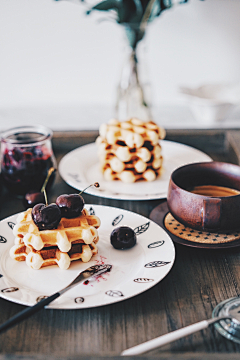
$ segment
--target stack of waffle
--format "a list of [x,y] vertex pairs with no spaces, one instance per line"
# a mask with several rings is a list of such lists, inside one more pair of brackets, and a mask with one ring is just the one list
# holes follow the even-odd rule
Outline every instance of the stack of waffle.
[[15,244],[10,250],[10,257],[18,261],[26,261],[27,265],[34,269],[39,269],[43,267],[57,264],[62,269],[66,269],[70,266],[71,261],[80,259],[84,262],[88,262],[98,252],[96,244],[99,239],[97,229],[100,225],[100,221],[98,217],[94,215],[90,215],[86,209],[83,210],[80,216],[72,219],[62,218],[57,229],[39,231],[32,219],[31,213],[32,209],[28,209],[17,217],[17,222],[13,229],[15,237]]
[[104,177],[107,181],[116,180],[120,180],[126,183],[132,183],[139,180],[152,181],[156,179],[156,177],[162,173],[162,164],[163,160],[161,148],[159,140],[165,138],[165,131],[152,121],[146,122],[134,118],[130,120],[121,122],[112,118],[108,124],[101,124],[99,131],[99,136],[96,141],[98,148],[98,156],[100,160],[100,167]]

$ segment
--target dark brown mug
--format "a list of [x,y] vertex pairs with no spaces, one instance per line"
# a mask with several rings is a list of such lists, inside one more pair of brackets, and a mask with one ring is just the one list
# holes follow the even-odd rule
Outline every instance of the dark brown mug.
[[[214,162],[194,163],[183,166],[177,169],[172,173],[169,184],[167,199],[168,206],[171,213],[179,222],[191,228],[206,231],[223,231],[240,229],[240,193],[236,195],[240,189],[240,166],[227,163]],[[203,195],[196,194],[191,191],[195,188],[203,185],[228,188],[233,191],[229,196]]]

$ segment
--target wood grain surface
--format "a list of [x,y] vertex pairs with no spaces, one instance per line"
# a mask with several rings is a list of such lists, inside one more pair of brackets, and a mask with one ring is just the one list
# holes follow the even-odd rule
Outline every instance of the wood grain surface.
[[[220,302],[230,297],[240,296],[240,248],[219,250],[197,249],[175,244],[176,252],[176,260],[172,269],[165,279],[155,286],[142,294],[121,302],[96,308],[76,310],[43,310],[4,333],[0,335],[0,360],[11,359],[81,359],[85,360],[106,359],[110,358],[114,360],[120,359],[120,354],[122,350],[133,346],[182,327],[211,317],[214,307]],[[134,357],[138,359],[204,359],[208,360],[219,359],[235,359],[239,357],[240,346],[222,337],[213,326],[209,328],[143,355]],[[204,130],[196,131],[172,130],[167,132],[167,139],[184,143],[203,150],[215,160],[240,164],[240,131]],[[54,151],[58,161],[70,150],[95,140],[97,132],[77,132],[73,133],[55,133],[53,139]],[[118,207],[133,211],[148,217],[152,211],[162,200],[136,201],[126,201],[102,198],[84,194],[85,202]],[[22,200],[15,197],[2,188],[0,207],[0,215],[1,219],[23,210]],[[24,306],[13,303],[0,298],[0,324],[24,308]],[[50,201],[54,201],[59,194],[75,192],[74,190],[62,181],[58,174],[55,184],[50,194]]]

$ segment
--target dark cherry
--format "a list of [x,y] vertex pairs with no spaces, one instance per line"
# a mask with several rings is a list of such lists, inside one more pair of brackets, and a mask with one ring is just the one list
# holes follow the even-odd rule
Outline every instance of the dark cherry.
[[83,198],[80,194],[72,194],[66,195],[68,194],[62,194],[64,195],[60,195],[56,200],[56,203],[60,209],[62,217],[69,218],[73,218],[78,217],[81,213],[83,209],[85,202]]
[[122,227],[115,228],[112,232],[110,236],[110,240],[112,245],[115,249],[127,249],[133,247],[136,243],[136,235],[134,231],[134,230],[129,227],[125,226],[120,226]]
[[55,204],[46,205],[42,203],[35,205],[32,210],[32,218],[35,224],[38,226],[39,230],[49,230],[57,228],[58,225],[61,219],[61,212],[58,206]]
[[44,203],[45,201],[44,193],[42,192],[38,192],[37,190],[33,190],[27,193],[26,193],[24,198],[23,201],[25,208],[33,207],[38,204],[40,203]]
[[9,156],[13,158],[12,159],[19,163],[22,160],[23,156],[22,152],[18,149],[16,148],[10,151],[9,152]]

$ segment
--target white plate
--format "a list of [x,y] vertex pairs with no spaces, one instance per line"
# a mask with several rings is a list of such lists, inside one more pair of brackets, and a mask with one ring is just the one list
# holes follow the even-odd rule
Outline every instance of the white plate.
[[[86,263],[79,261],[72,262],[68,270],[60,270],[57,265],[46,267],[39,270],[34,270],[28,267],[25,262],[18,262],[10,258],[9,250],[14,243],[12,228],[16,220],[17,214],[2,220],[0,226],[0,296],[10,301],[26,305],[34,305],[39,297],[51,295],[69,284],[79,272],[92,265],[105,263],[113,265],[111,272],[102,275],[95,279],[91,279],[87,285],[81,284],[70,290],[52,303],[48,308],[65,309],[72,309],[87,308],[105,305],[127,299],[143,292],[155,285],[165,277],[173,266],[175,255],[175,249],[172,241],[166,232],[154,222],[142,216],[132,212],[112,207],[89,204],[85,206],[91,213],[95,213],[102,221],[99,230],[98,254],[94,256],[90,262]],[[126,250],[115,250],[110,243],[110,235],[113,229],[124,225],[130,226],[137,232],[137,243],[133,248]]]
[[91,187],[85,191],[92,195],[115,199],[136,200],[159,199],[167,197],[168,186],[171,174],[175,169],[186,164],[196,162],[203,162],[212,160],[208,155],[192,147],[171,141],[163,140],[160,143],[162,147],[164,174],[153,182],[140,182],[128,184],[117,181],[105,181],[99,170],[99,164],[97,156],[97,145],[93,143],[83,146],[72,151],[65,155],[60,162],[59,167],[59,173],[66,183],[79,190],[82,190],[91,184],[99,181],[100,188]]

